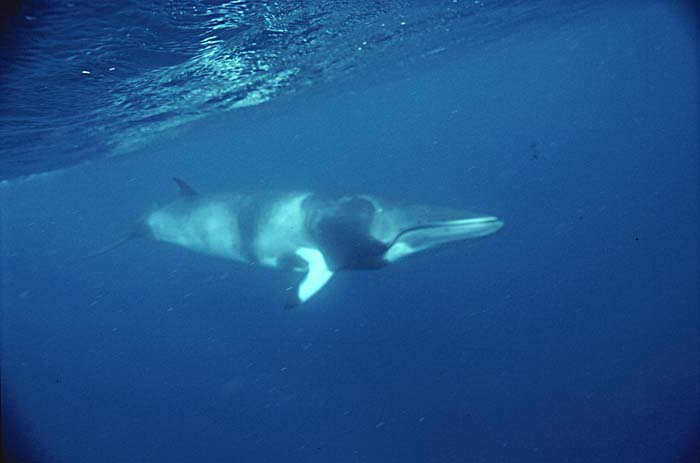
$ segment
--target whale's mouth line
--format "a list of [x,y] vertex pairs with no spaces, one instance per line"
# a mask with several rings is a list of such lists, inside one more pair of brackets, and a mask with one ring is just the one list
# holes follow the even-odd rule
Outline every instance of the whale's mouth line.
[[434,229],[465,228],[472,226],[476,229],[488,230],[487,234],[495,232],[503,226],[503,222],[496,217],[492,216],[479,217],[464,219],[431,222],[409,227],[400,231],[390,243],[385,247],[388,249],[395,245],[403,236],[416,231]]

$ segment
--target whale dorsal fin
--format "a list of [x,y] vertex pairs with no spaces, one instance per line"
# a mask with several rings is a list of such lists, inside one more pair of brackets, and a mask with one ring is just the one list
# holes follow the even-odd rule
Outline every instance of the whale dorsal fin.
[[180,196],[196,196],[200,194],[185,182],[181,178],[173,177],[174,182],[176,183],[179,189]]
[[289,293],[285,304],[285,308],[292,308],[305,302],[320,290],[330,279],[334,273],[329,269],[324,256],[319,249],[302,247],[297,249],[296,254],[308,264],[308,271],[306,275],[296,288],[289,288]]

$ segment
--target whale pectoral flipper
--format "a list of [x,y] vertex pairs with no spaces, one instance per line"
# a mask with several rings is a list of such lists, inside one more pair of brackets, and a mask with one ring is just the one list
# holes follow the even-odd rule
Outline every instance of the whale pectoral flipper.
[[306,275],[296,288],[290,288],[286,303],[284,308],[290,308],[301,304],[305,302],[320,290],[329,280],[333,276],[333,272],[329,269],[324,256],[319,249],[302,247],[296,250],[296,254],[308,264],[308,271]]

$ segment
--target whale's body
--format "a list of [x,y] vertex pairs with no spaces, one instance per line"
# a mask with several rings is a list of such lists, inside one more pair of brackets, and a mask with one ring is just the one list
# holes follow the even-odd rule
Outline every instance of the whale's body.
[[398,203],[363,194],[335,196],[304,192],[238,194],[234,193],[201,195],[176,178],[182,194],[179,199],[148,214],[144,220],[146,231],[157,240],[178,245],[205,254],[253,264],[306,273],[303,281],[288,294],[287,306],[293,306],[305,302],[326,284],[334,273],[341,270],[380,268],[412,254],[442,245],[489,235],[502,228],[502,222],[495,217],[439,207]]

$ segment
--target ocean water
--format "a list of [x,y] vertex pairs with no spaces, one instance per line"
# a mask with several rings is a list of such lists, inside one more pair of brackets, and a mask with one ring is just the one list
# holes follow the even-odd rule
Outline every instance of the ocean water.
[[[20,2],[4,7],[0,54],[1,369],[3,461],[25,462],[698,462],[699,423],[698,11],[691,1],[398,1],[351,2],[329,1],[136,2]],[[389,198],[474,210],[499,216],[506,226],[493,236],[417,256],[377,271],[340,273],[308,303],[283,311],[284,291],[299,276],[214,258],[148,239],[135,240],[110,253],[86,260],[80,259],[129,233],[145,212],[176,199],[175,175],[202,192],[300,189],[334,193],[365,192]]]

